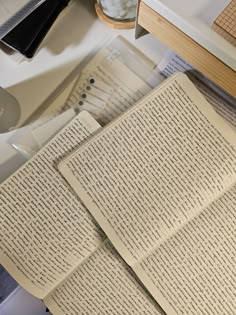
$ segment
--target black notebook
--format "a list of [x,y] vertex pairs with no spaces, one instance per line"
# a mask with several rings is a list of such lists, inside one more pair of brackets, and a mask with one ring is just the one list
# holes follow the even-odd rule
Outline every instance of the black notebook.
[[67,5],[70,0],[47,0],[43,3],[36,9],[14,28],[6,35],[2,39],[1,41],[8,46],[24,55],[24,56],[28,58],[32,58],[38,47],[57,18],[58,16]]

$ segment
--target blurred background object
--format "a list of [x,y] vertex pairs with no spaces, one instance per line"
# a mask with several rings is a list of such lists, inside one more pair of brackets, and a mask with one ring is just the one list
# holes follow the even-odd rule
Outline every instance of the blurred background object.
[[20,117],[20,112],[21,112],[19,103],[14,96],[1,87],[0,88],[0,133],[8,132],[11,128],[15,127]]
[[132,28],[135,26],[135,22],[137,6],[137,0],[97,0],[95,7],[97,14],[101,20],[109,25],[114,28]]

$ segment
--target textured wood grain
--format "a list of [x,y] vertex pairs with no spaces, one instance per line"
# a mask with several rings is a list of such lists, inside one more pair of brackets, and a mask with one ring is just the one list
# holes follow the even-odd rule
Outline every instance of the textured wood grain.
[[223,37],[233,45],[236,47],[236,0],[232,0],[219,16],[217,18],[212,26],[212,29],[216,31],[217,33]]
[[188,36],[148,6],[141,1],[139,6],[138,23],[144,28],[155,36],[161,41],[178,54],[198,70],[211,80],[221,87],[230,94],[236,97],[236,72]]

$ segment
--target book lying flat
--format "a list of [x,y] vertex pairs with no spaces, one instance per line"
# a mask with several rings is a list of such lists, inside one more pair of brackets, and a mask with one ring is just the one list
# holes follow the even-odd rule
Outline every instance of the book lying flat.
[[35,296],[45,300],[46,304],[55,315],[63,315],[89,314],[97,314],[98,306],[101,310],[100,314],[130,314],[143,315],[141,314],[159,315],[164,314],[160,308],[129,270],[129,268],[116,252],[103,233],[93,218],[58,171],[57,164],[88,137],[99,129],[100,125],[86,112],[82,112],[76,117],[32,158],[4,182],[0,187],[0,262],[22,287]]
[[87,314],[91,315],[95,315],[99,314],[103,315],[107,314],[112,315],[122,315],[126,314],[131,315],[136,314],[141,315],[145,314],[152,315],[166,315],[155,301],[140,283],[133,272],[120,256],[109,241],[105,240],[101,246],[96,249],[59,287],[43,300],[53,314],[60,315],[75,315],[79,314],[83,315]]
[[[105,127],[81,146],[58,166],[60,171],[102,228],[116,249],[168,315],[193,315],[206,314],[223,315],[236,314],[236,279],[235,275],[236,239],[236,135],[235,130],[218,115],[184,74],[178,74],[171,77],[116,120]],[[93,297],[100,299],[101,292]],[[86,271],[81,272],[86,279]],[[93,269],[88,266],[87,270]]]
[[100,244],[104,236],[87,211],[61,176],[56,167],[56,163],[100,126],[88,113],[83,112],[70,123],[32,158],[0,186],[0,262],[22,287],[39,298],[43,298],[74,269],[77,264],[85,258],[94,249]]

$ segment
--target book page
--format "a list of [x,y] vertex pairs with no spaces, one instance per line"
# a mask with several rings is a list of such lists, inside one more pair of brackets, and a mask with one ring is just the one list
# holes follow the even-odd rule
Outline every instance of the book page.
[[183,226],[213,201],[236,181],[236,139],[235,134],[231,128],[212,108],[184,74],[179,74],[169,79],[130,110],[87,142],[68,158],[58,166],[60,170],[98,222],[116,248],[126,261],[131,266]]
[[151,294],[153,295],[167,313],[173,315],[178,314],[193,315],[206,314],[223,315],[236,314],[236,283],[235,266],[236,248],[235,244],[236,238],[236,217],[235,213],[236,205],[236,184],[217,200],[174,235],[163,243],[148,256],[133,268]]
[[60,174],[57,168],[57,163],[82,142],[93,132],[97,130],[100,126],[86,111],[76,117],[30,160],[0,186],[0,262],[15,279],[29,292],[40,298],[44,297],[60,282],[102,242],[104,236],[89,213]]
[[141,285],[130,268],[121,258],[111,244],[108,240],[99,248],[85,261],[81,264],[65,282],[50,295],[43,300],[53,314],[62,315],[68,314],[73,315],[81,314],[98,315],[150,315],[165,315],[158,305],[145,289]]

